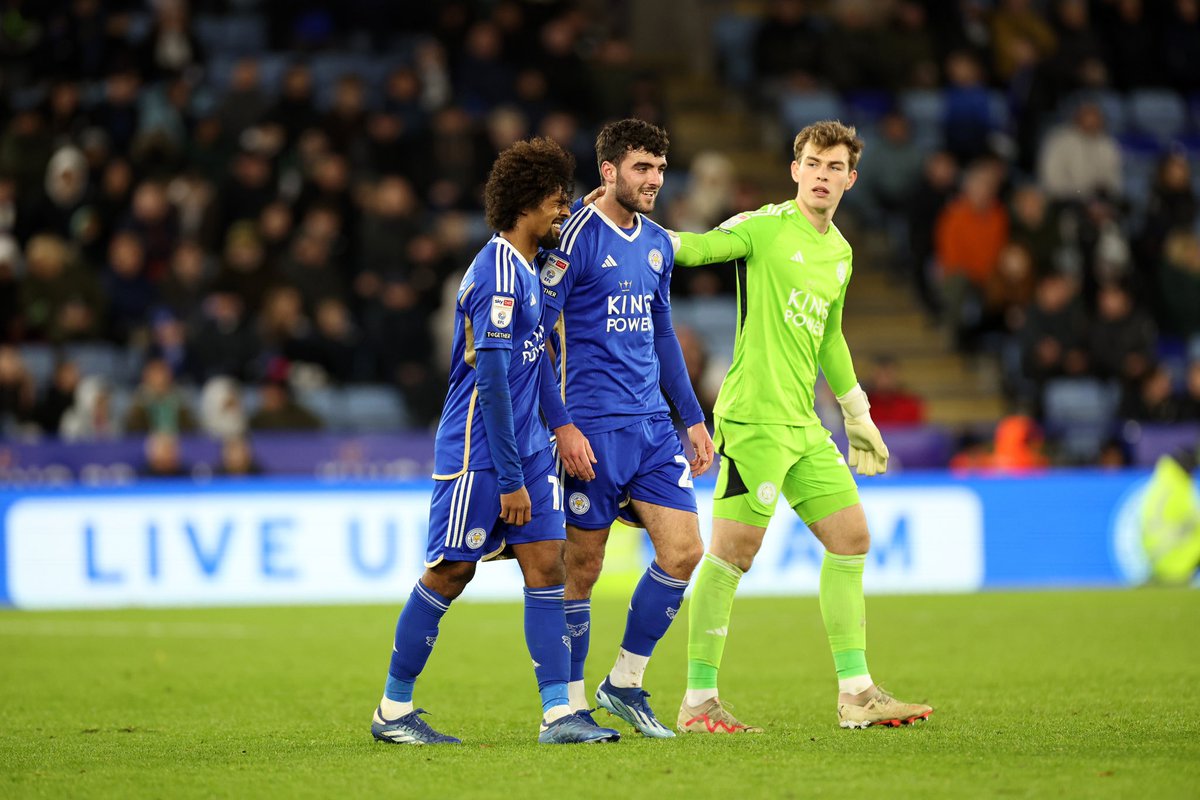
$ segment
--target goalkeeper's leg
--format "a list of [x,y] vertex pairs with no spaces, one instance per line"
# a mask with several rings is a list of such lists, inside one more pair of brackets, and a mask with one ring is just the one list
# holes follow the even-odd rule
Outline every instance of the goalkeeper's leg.
[[818,518],[805,521],[826,549],[820,577],[819,601],[837,672],[839,686],[838,707],[841,727],[896,726],[928,717],[933,709],[926,705],[901,702],[879,689],[872,680],[866,662],[866,629],[865,602],[862,585],[863,570],[870,539],[865,516],[860,502],[826,514],[831,508],[844,502],[836,496],[826,497],[823,509],[816,500],[806,505],[804,511]]

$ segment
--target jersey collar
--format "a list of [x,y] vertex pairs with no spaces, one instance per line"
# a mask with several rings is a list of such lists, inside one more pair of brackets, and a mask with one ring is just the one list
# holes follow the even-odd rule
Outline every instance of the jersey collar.
[[497,233],[493,237],[494,241],[498,242],[502,246],[507,248],[515,258],[525,269],[530,275],[535,275],[536,271],[533,268],[525,259],[521,253],[517,250],[513,244]]
[[610,219],[594,204],[592,206],[594,213],[614,231],[618,235],[628,242],[632,242],[637,239],[642,228],[642,216],[639,212],[634,212],[635,224],[632,234],[626,233],[623,229]]

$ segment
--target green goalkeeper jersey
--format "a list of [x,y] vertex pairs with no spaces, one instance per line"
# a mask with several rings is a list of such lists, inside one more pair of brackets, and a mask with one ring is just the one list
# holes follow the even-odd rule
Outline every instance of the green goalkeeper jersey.
[[733,362],[723,382],[714,411],[716,415],[739,422],[803,425],[819,422],[814,409],[814,389],[818,368],[823,369],[831,388],[840,397],[857,383],[850,354],[841,330],[842,309],[852,270],[852,248],[833,224],[821,235],[792,200],[734,216],[706,234],[679,233],[681,244],[674,263],[685,267],[733,261],[736,270],[738,318]]

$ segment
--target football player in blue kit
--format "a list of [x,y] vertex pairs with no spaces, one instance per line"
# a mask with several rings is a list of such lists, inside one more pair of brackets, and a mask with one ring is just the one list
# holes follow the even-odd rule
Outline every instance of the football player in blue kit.
[[542,699],[541,743],[575,743],[619,740],[619,732],[597,726],[587,712],[571,713],[568,702],[570,643],[564,612],[564,521],[561,486],[547,424],[575,451],[583,437],[569,420],[545,348],[541,289],[534,263],[539,248],[556,245],[567,213],[574,159],[548,138],[517,142],[498,156],[485,187],[485,213],[489,226],[497,232],[472,261],[457,292],[449,389],[435,442],[435,485],[430,512],[426,567],[398,618],[384,695],[373,717],[372,735],[380,741],[408,744],[457,744],[461,740],[435,731],[413,705],[413,689],[437,639],[440,620],[473,577],[478,562],[510,553],[519,563],[525,581],[525,636]]
[[[619,517],[636,517],[654,544],[655,557],[632,595],[623,638],[615,665],[596,691],[596,702],[649,737],[670,738],[675,734],[656,719],[641,685],[649,657],[679,610],[687,583],[703,553],[692,481],[712,464],[713,446],[671,323],[669,286],[674,254],[667,232],[644,215],[652,210],[665,173],[668,138],[662,129],[641,120],[629,119],[607,124],[598,135],[596,149],[604,193],[595,203],[581,207],[562,228],[559,245],[542,254],[540,272],[548,324],[555,320],[555,343],[567,410],[585,438],[561,439],[567,519],[567,620],[572,638],[570,698],[572,710],[587,708],[583,666],[589,648],[591,591],[600,573],[611,524]],[[664,390],[686,426],[695,455],[688,459],[673,425]]]

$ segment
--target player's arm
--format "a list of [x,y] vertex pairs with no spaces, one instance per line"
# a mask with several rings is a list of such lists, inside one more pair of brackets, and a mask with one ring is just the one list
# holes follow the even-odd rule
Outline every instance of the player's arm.
[[499,489],[501,494],[501,517],[505,522],[515,525],[522,525],[529,521],[531,514],[531,501],[525,487],[522,467],[516,443],[512,402],[508,378],[508,370],[511,356],[507,350],[485,349],[476,352],[476,379],[479,406],[490,449],[492,460],[497,472]]
[[686,426],[695,454],[690,464],[693,476],[701,476],[713,462],[713,444],[706,426],[704,414],[690,381],[681,347],[672,325],[670,311],[653,311],[652,318],[655,332],[654,347],[660,369],[660,384]]
[[669,232],[673,249],[675,253],[675,263],[682,266],[697,266],[734,261],[748,257],[752,251],[752,243],[748,232],[739,230],[735,227],[726,227],[731,220],[712,230],[702,234],[683,232]]
[[559,383],[556,378],[551,358],[547,352],[541,356],[539,383],[540,405],[549,427],[554,431],[559,455],[567,474],[583,480],[591,480],[596,476],[592,467],[596,460],[589,441],[574,424],[561,398]]
[[501,495],[501,518],[510,524],[523,525],[530,519],[531,502],[525,486],[522,466],[516,442],[514,415],[508,373],[511,361],[513,313],[518,306],[514,294],[499,291],[488,269],[478,272],[479,280],[463,297],[461,302],[472,324],[474,337],[477,401]]
[[842,316],[845,294],[846,289],[834,304],[826,321],[825,331],[819,351],[820,366],[842,409],[849,447],[848,462],[860,475],[871,476],[886,472],[889,452],[878,429],[869,415],[870,406],[866,394],[857,381],[849,348],[842,331]]
[[660,384],[688,430],[688,434],[694,450],[694,456],[690,464],[693,476],[701,476],[713,462],[714,447],[705,422],[705,416],[691,383],[683,353],[671,320],[669,284],[673,265],[669,260],[663,271],[655,297],[651,305],[651,315],[654,328],[654,348],[660,371]]

